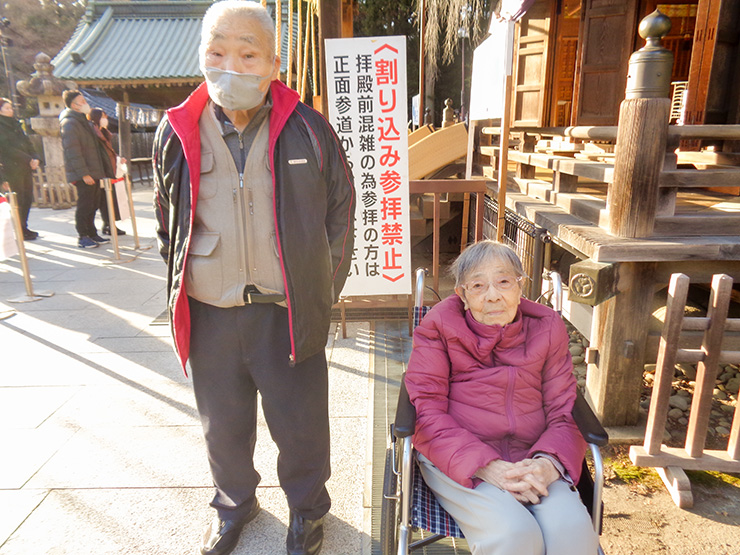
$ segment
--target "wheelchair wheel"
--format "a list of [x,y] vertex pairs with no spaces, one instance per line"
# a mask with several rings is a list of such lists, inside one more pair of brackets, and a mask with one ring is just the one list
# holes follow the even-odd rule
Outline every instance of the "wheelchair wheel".
[[381,551],[383,555],[393,555],[397,553],[397,536],[399,524],[399,518],[398,501],[388,497],[396,495],[398,477],[394,472],[393,449],[388,447],[386,454],[383,487],[383,497],[381,505],[381,527],[380,531]]

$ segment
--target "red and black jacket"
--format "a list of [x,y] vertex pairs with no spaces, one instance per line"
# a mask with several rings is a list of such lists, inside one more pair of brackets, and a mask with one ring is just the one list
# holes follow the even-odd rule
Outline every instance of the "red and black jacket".
[[[269,124],[269,156],[274,189],[273,200],[275,228],[288,306],[291,352],[284,355],[292,362],[300,362],[325,348],[330,321],[331,308],[341,292],[349,270],[354,241],[354,222],[355,196],[351,172],[344,152],[332,128],[319,113],[299,101],[298,94],[279,81],[271,83],[272,107]],[[184,367],[189,355],[190,339],[190,317],[185,288],[184,275],[200,182],[201,154],[199,119],[208,101],[207,89],[203,83],[180,106],[170,109],[157,130],[153,152],[155,187],[154,203],[160,252],[168,266],[167,285],[170,322],[177,354]]]

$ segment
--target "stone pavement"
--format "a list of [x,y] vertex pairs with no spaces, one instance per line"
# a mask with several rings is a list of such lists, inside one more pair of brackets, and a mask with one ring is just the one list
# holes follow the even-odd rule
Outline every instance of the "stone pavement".
[[[55,296],[24,304],[8,304],[7,299],[23,296],[25,290],[18,257],[0,263],[0,536],[0,555],[160,554],[177,555],[196,553],[203,529],[212,515],[208,504],[212,490],[203,441],[189,380],[184,376],[171,349],[168,326],[159,318],[165,307],[165,267],[156,249],[149,189],[134,192],[142,249],[134,252],[130,221],[119,225],[129,233],[121,238],[122,262],[114,262],[112,244],[89,250],[77,249],[73,210],[32,209],[29,226],[42,234],[40,240],[26,243],[35,290],[51,290]],[[371,341],[367,323],[351,323],[345,340],[333,324],[327,347],[330,369],[330,403],[333,474],[328,485],[334,504],[327,518],[324,554],[370,554],[370,501],[372,416]],[[235,554],[283,554],[288,510],[275,473],[277,451],[262,420],[258,433],[256,464],[263,478],[257,494],[264,511],[246,528]]]
[[[189,379],[184,376],[171,349],[168,326],[160,319],[165,306],[165,267],[156,251],[150,190],[136,190],[135,198],[142,249],[134,252],[129,221],[119,225],[130,233],[121,239],[122,260],[115,263],[111,244],[92,250],[77,249],[73,210],[32,209],[31,227],[41,232],[41,240],[26,243],[35,290],[51,290],[55,295],[32,303],[12,304],[6,300],[26,294],[18,257],[0,263],[0,555],[196,555],[201,535],[212,514],[207,504],[213,494],[204,446]],[[369,555],[378,553],[379,514],[371,508],[379,505],[387,426],[392,418],[400,378],[411,347],[405,322],[348,323],[348,338],[344,340],[335,324],[328,339],[333,474],[328,485],[334,504],[327,518],[324,555]],[[664,490],[645,495],[613,482],[605,489],[606,508],[602,544],[609,555],[660,553],[680,555],[711,554],[736,555],[740,553],[740,505],[735,488],[697,490],[694,511],[679,511]],[[235,555],[283,554],[288,509],[275,472],[277,451],[262,420],[255,461],[263,479],[257,494],[264,510],[245,530]],[[464,543],[455,550],[448,543],[427,548],[426,553],[467,553]]]

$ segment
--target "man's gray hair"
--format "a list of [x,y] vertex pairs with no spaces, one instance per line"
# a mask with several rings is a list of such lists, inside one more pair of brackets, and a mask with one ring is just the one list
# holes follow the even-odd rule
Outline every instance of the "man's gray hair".
[[206,46],[210,43],[215,29],[223,18],[250,18],[260,25],[267,41],[268,53],[272,59],[275,55],[275,25],[267,10],[258,2],[243,0],[220,0],[212,4],[205,13],[202,21],[201,34],[201,40],[199,48],[200,63],[203,65]]
[[463,252],[453,263],[450,268],[450,272],[455,279],[455,287],[460,287],[467,281],[469,276],[482,266],[491,262],[498,262],[510,267],[511,270],[516,277],[522,277],[526,276],[521,261],[515,251],[506,245],[490,240],[483,240],[467,247]]

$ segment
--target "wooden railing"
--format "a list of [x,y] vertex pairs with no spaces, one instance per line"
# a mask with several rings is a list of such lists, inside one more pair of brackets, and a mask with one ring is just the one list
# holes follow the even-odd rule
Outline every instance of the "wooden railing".
[[[703,169],[679,169],[678,164],[686,162],[678,158],[675,151],[680,141],[686,139],[740,140],[740,125],[692,125],[688,126],[666,126],[664,133],[666,148],[661,160],[657,151],[651,153],[652,160],[644,161],[638,168],[632,156],[619,158],[619,148],[629,148],[629,144],[623,145],[617,144],[617,158],[612,162],[579,159],[534,152],[533,141],[521,140],[522,151],[509,151],[509,160],[517,163],[516,179],[538,190],[538,196],[577,192],[579,177],[609,184],[609,194],[599,209],[592,198],[587,203],[582,199],[560,199],[569,207],[583,204],[578,215],[621,236],[718,235],[737,235],[738,214],[706,214],[696,215],[676,213],[676,200],[679,192],[691,188],[711,188],[730,191],[740,189],[740,168],[722,167]],[[633,232],[620,230],[616,223],[605,220],[603,212],[619,213],[613,206],[624,201],[622,187],[618,190],[612,188],[616,175],[621,172],[622,178],[633,179],[636,171],[652,173],[656,165],[662,167],[654,184],[646,173],[636,179],[650,182],[635,189],[641,192],[646,206],[631,206],[629,219],[633,220],[640,212],[645,212],[640,230]],[[511,130],[522,134],[550,137],[558,136],[581,140],[616,141],[619,130],[617,126],[583,127],[519,128]],[[553,171],[552,183],[534,180],[536,167]],[[693,162],[700,162],[705,153],[691,153]],[[712,154],[708,152],[706,166],[715,166],[710,160]],[[628,165],[620,170],[619,163]]]
[[37,207],[42,208],[64,209],[74,206],[77,201],[77,192],[74,186],[67,182],[64,167],[48,166],[40,167],[33,173],[33,185],[34,201]]
[[[740,318],[727,319],[733,280],[725,274],[714,275],[707,317],[683,317],[689,286],[689,277],[683,274],[674,274],[671,279],[665,318],[657,362],[644,445],[630,448],[630,458],[636,466],[655,467],[679,508],[690,508],[693,503],[691,485],[683,469],[729,472],[740,472],[740,417],[736,408],[726,451],[705,449],[718,364],[740,363],[740,351],[721,350],[725,331],[740,331]],[[672,390],[671,386],[676,362],[698,363],[695,389],[691,406],[685,448],[673,448],[662,445]],[[679,349],[681,330],[704,330],[704,338],[701,349]]]
[[443,193],[465,193],[477,195],[475,222],[476,226],[476,241],[482,240],[482,228],[484,204],[483,198],[487,189],[487,181],[479,179],[431,179],[429,180],[409,180],[410,194],[419,194],[430,193],[434,195],[433,227],[433,286],[435,290],[439,291],[440,229],[441,225],[440,208],[440,198]]

